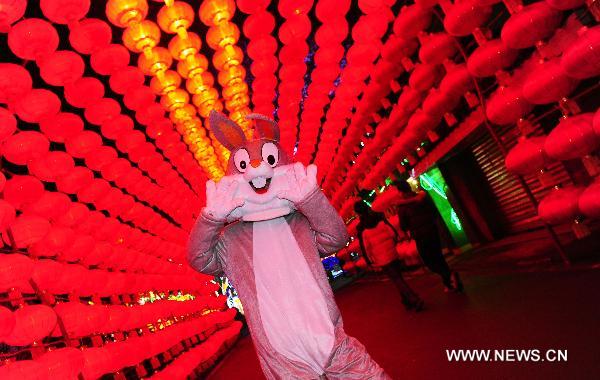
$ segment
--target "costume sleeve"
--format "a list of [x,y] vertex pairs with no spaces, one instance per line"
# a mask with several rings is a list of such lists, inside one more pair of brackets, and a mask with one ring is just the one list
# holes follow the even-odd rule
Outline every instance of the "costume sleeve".
[[225,248],[221,234],[224,224],[222,221],[214,220],[202,212],[191,231],[187,248],[187,259],[191,266],[196,270],[202,273],[210,275],[218,275],[222,274],[225,267],[225,260],[224,256]]
[[349,238],[346,227],[341,217],[320,190],[317,188],[312,192],[303,200],[296,204],[297,209],[307,218],[312,229],[316,234],[315,239],[319,252],[327,254],[334,252],[345,246]]

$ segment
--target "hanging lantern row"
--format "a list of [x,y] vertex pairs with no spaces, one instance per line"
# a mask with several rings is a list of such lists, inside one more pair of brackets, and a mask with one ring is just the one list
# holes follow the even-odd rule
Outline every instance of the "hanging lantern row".
[[238,321],[234,321],[231,325],[214,333],[200,346],[198,346],[182,354],[163,370],[153,375],[150,379],[161,380],[167,380],[181,378],[185,378],[196,369],[202,371],[213,366],[217,359],[225,353],[229,348],[233,346],[239,335],[242,327],[242,323]]
[[554,162],[580,159],[591,176],[597,179],[586,188],[578,187],[555,188],[541,200],[538,206],[538,213],[541,219],[550,224],[559,224],[575,221],[576,225],[584,218],[595,219],[600,218],[600,188],[598,178],[600,171],[600,160],[595,153],[600,146],[600,110],[595,113],[586,113],[562,118],[556,127],[546,136],[522,137],[515,147],[511,149],[506,158],[506,166],[508,171],[518,175],[529,175],[535,173],[542,175],[546,172],[546,168]]
[[[332,168],[328,173],[324,186],[327,191],[335,192],[335,183],[338,178],[343,178],[350,161],[354,159],[355,150],[366,130],[368,123],[372,121],[373,110],[381,105],[380,100],[391,90],[390,75],[394,74],[394,69],[383,63],[390,63],[397,67],[401,63],[409,67],[413,66],[411,62],[407,62],[406,56],[413,53],[417,46],[416,37],[419,36],[421,40],[426,41],[428,37],[422,33],[431,23],[431,9],[423,8],[418,5],[402,7],[393,25],[393,33],[388,39],[382,50],[386,57],[381,59],[382,69],[388,66],[381,78],[386,85],[379,90],[374,91],[375,98],[373,100],[365,98],[361,103],[348,128],[347,135],[341,143]],[[415,111],[423,97],[422,93],[428,90],[439,78],[439,74],[432,77],[431,74],[441,71],[439,67],[433,64],[417,64],[411,74],[409,83],[416,84],[422,91],[416,90],[409,85],[403,88],[397,104],[392,111],[388,120],[381,124],[387,124],[392,131],[397,131],[403,116]],[[345,186],[345,190],[338,197],[338,202],[344,199],[352,187]],[[366,173],[366,169],[363,165],[359,165],[359,171],[354,172],[359,174]],[[380,138],[382,142],[389,143],[391,140]],[[369,149],[367,144],[367,153],[373,151],[376,147]],[[365,159],[361,160],[359,155],[359,162],[364,163]]]
[[249,41],[247,48],[247,54],[253,61],[250,68],[254,79],[252,83],[252,101],[255,113],[271,116],[274,111],[273,103],[278,80],[274,73],[278,70],[279,62],[276,55],[277,46],[277,40],[271,35],[275,26],[275,19],[266,9],[271,0],[264,1],[250,1],[251,5],[238,1],[237,5],[240,10],[249,15],[244,22],[243,28],[243,32]]
[[[389,23],[393,20],[394,16],[390,9],[390,5],[383,1],[372,2],[373,6],[360,6],[364,14],[353,27],[352,32],[353,45],[349,48],[346,54],[346,66],[340,75],[340,83],[335,92],[335,96],[330,105],[325,122],[322,128],[323,146],[319,143],[315,163],[321,167],[331,167],[327,173],[335,172],[338,165],[339,153],[327,147],[336,145],[341,138],[341,132],[346,125],[346,119],[353,119],[352,110],[358,101],[357,96],[365,90],[365,81],[370,75],[374,67],[373,63],[380,54],[382,46],[381,39],[387,31]],[[309,145],[310,153],[314,148],[314,140]],[[334,161],[332,168],[329,164]],[[366,115],[357,115],[361,118]],[[326,176],[331,177],[331,173]]]
[[[52,307],[44,305],[25,305],[13,312],[3,307],[11,315],[1,312],[8,324],[2,325],[7,333],[0,337],[0,341],[11,346],[27,346],[40,341],[46,337],[62,337],[63,333],[57,322],[59,318],[69,339],[78,339],[94,335],[100,335],[123,332],[127,332],[145,327],[149,324],[157,324],[170,320],[178,320],[198,317],[206,309],[204,305],[190,301],[159,301],[153,303],[135,306],[113,305],[88,305],[78,302],[61,302]],[[208,321],[204,320],[205,325],[210,326]]]
[[[0,292],[13,292],[17,291],[23,294],[32,294],[36,292],[32,287],[30,280],[35,281],[37,287],[47,295],[60,295],[69,294],[79,296],[92,296],[109,297],[115,295],[129,295],[151,291],[166,292],[176,289],[197,294],[207,294],[214,293],[216,285],[210,283],[210,277],[203,275],[197,275],[188,267],[176,265],[153,265],[139,264],[140,268],[128,261],[128,257],[121,257],[125,264],[109,268],[114,271],[103,269],[88,269],[83,264],[69,264],[47,259],[34,260],[24,255],[16,253],[0,255],[0,261],[3,265],[0,275]],[[223,306],[221,301],[212,306]],[[197,296],[202,300],[206,300],[206,296]]]
[[233,0],[203,0],[199,10],[200,20],[209,28],[206,38],[209,46],[214,52],[212,63],[219,73],[218,80],[223,89],[222,94],[225,101],[225,107],[229,112],[229,118],[242,127],[247,136],[251,135],[250,121],[245,119],[246,115],[250,113],[249,106],[248,86],[245,82],[246,72],[242,64],[244,56],[242,50],[236,45],[240,35],[238,27],[230,21],[234,16],[236,8]]
[[[14,26],[19,31],[12,31],[12,48],[22,58],[36,61],[40,67],[40,72],[44,80],[50,84],[58,86],[65,86],[82,76],[77,73],[83,70],[83,62],[72,53],[67,51],[55,52],[58,41],[58,36],[51,25],[44,24],[40,20],[34,19],[21,22]],[[92,19],[81,20],[89,10],[89,2],[83,1],[75,1],[57,6],[55,2],[49,1],[43,1],[39,4],[45,16],[52,21],[59,24],[68,24],[70,28],[70,41],[75,50],[83,54],[97,53],[92,61],[92,67],[97,71],[108,70],[113,66],[129,60],[119,48],[111,45],[109,49],[103,49],[111,42],[111,30],[103,21]],[[146,92],[137,90],[125,98],[127,107],[131,104],[139,106],[134,108],[142,108],[140,103],[148,103],[152,101]],[[147,120],[156,115],[146,113],[139,115]],[[54,53],[47,59],[42,59],[46,54]],[[77,96],[81,94],[75,89],[72,95]],[[85,101],[86,96],[79,96],[80,101]]]
[[[335,90],[334,83],[341,73],[340,63],[344,54],[344,49],[341,43],[348,37],[348,24],[345,18],[350,6],[350,1],[318,1],[315,10],[316,16],[322,24],[315,34],[315,41],[318,47],[314,57],[315,67],[311,74],[311,82],[307,90],[308,96],[303,102],[303,111],[301,116],[298,151],[295,158],[306,165],[310,164],[317,140],[318,133],[321,126],[321,120],[324,115],[324,109],[330,101],[329,94],[332,90]],[[321,140],[327,138],[322,134]]]
[[[176,323],[166,327],[153,334],[147,333],[140,336],[134,333],[130,334],[125,340],[107,343],[100,347],[94,347],[79,349],[72,347],[53,349],[32,360],[22,360],[8,363],[0,367],[2,378],[10,379],[25,378],[74,378],[81,374],[87,378],[97,378],[108,373],[119,373],[123,368],[137,366],[136,371],[144,371],[138,364],[145,360],[153,358],[162,353],[166,356],[171,357],[171,349],[177,346],[184,349],[182,342],[191,339],[196,342],[200,339],[209,338],[197,345],[210,352],[214,352],[214,345],[222,345],[232,340],[239,332],[239,323],[233,324],[231,313],[212,313],[204,317],[195,318]],[[52,310],[44,305],[36,305],[23,308],[43,307]],[[223,328],[214,334],[215,326]]]
[[[169,241],[185,242],[186,232],[171,223],[151,208],[143,204],[131,195],[123,193],[122,188],[139,198],[152,202],[155,196],[152,192],[152,183],[126,160],[116,158],[116,152],[110,147],[102,145],[102,139],[93,131],[82,131],[66,140],[67,152],[49,150],[49,141],[45,134],[33,131],[21,131],[7,137],[3,144],[4,148],[3,154],[6,159],[20,165],[26,164],[32,174],[44,181],[56,183],[57,189],[62,193],[76,195],[81,202],[94,204],[96,208],[107,211],[114,217],[118,216]],[[55,121],[49,115],[59,115],[60,101],[51,91],[34,89],[20,98],[20,102],[14,106],[20,117],[31,122],[39,119],[35,113],[29,113],[33,104],[37,105],[37,111],[43,112],[45,116],[39,115],[45,120]],[[57,196],[39,201],[37,197],[44,194],[43,185],[37,178],[30,176],[14,176],[10,181],[10,188],[15,190],[13,199],[5,193],[5,199],[13,201],[15,207],[22,210],[26,202],[34,202],[54,213],[48,206],[57,203]],[[94,178],[94,172],[85,166],[75,166],[72,156],[84,158],[89,157],[88,164],[92,163],[99,158],[95,154],[97,149],[103,148],[113,162],[97,170],[104,178]],[[64,194],[62,204],[68,206],[71,202]],[[74,117],[70,119],[77,121],[78,117],[72,114],[65,114]],[[114,181],[118,186],[113,186],[109,181]],[[72,126],[78,125],[65,121]],[[173,216],[178,214],[173,210]],[[33,119],[28,116],[36,115]],[[164,209],[171,210],[171,206]],[[145,186],[151,187],[149,191]]]
[[[115,100],[102,97],[105,89],[97,79],[82,77],[84,66],[82,59],[75,53],[67,51],[55,51],[58,41],[58,36],[51,24],[39,19],[29,19],[20,22],[11,29],[8,37],[9,45],[16,55],[25,59],[36,58],[43,79],[52,85],[65,86],[65,99],[75,106],[85,108],[85,117],[90,123],[101,126],[104,136],[117,140],[117,148],[128,155],[132,161],[153,160],[153,168],[148,175],[164,186],[170,186],[173,190],[171,202],[178,197],[189,200],[197,198],[180,177],[145,138],[144,133],[133,130],[133,122],[129,117],[120,114],[120,106]],[[60,102],[54,94],[46,90],[27,90],[32,83],[27,71],[20,67],[10,64],[2,64],[3,72],[8,75],[21,71],[15,77],[7,76],[3,87],[16,86],[11,92],[11,98],[5,99],[14,103],[15,111],[23,121],[31,123],[40,123],[40,127],[54,141],[65,143],[68,151],[76,157],[82,158],[96,148],[102,146],[101,136],[91,131],[83,131],[83,123],[77,115],[59,112]],[[105,56],[106,51],[99,50],[92,55],[92,67],[105,73],[111,65],[110,57]],[[121,169],[127,169],[128,162],[124,159],[117,160],[115,150],[106,146],[106,151],[111,150],[112,168],[117,162]],[[150,184],[153,193],[163,199],[163,195],[168,197],[160,187]],[[161,204],[153,203],[169,213],[173,207],[166,206],[163,200],[157,200]],[[141,175],[139,169],[129,167],[128,169]],[[133,102],[125,95],[126,104]],[[29,49],[36,48],[34,57]],[[97,164],[104,166],[107,164],[106,160]],[[112,48],[107,53],[115,54]],[[119,69],[115,66],[110,71]],[[175,217],[182,223],[182,218]],[[55,44],[49,40],[56,40]],[[128,61],[128,54],[124,60]],[[180,204],[179,209],[184,211]]]
[[278,39],[282,44],[278,57],[281,64],[278,73],[279,82],[278,87],[278,105],[277,112],[281,134],[281,145],[290,155],[293,151],[296,143],[299,107],[302,95],[302,90],[304,86],[304,76],[306,72],[306,65],[304,61],[309,52],[309,47],[306,41],[311,32],[312,25],[308,15],[313,5],[313,1],[299,1],[285,0],[278,3],[278,12],[285,20],[278,29]]
[[[212,76],[207,72],[208,60],[199,52],[201,45],[201,39],[196,33],[187,32],[194,20],[194,11],[188,3],[181,1],[167,1],[157,15],[158,26],[155,22],[146,19],[148,8],[147,0],[138,0],[131,2],[112,0],[107,2],[106,13],[108,20],[114,25],[125,29],[123,35],[123,43],[130,50],[136,53],[141,53],[138,59],[138,66],[144,75],[152,77],[150,86],[155,94],[161,96],[161,104],[170,114],[171,121],[175,123],[179,132],[183,134],[185,141],[207,175],[213,179],[219,179],[223,174],[222,163],[224,159],[219,160],[196,112],[196,108],[189,104],[191,92],[193,102],[201,116],[207,117],[211,109],[222,110],[222,105],[218,99],[218,92],[212,86]],[[161,31],[174,35],[167,48],[158,46],[160,39]],[[186,90],[179,88],[182,78],[186,78]],[[174,58],[177,62],[177,71],[170,70]]]
[[[546,46],[542,53],[538,50],[510,75],[498,72],[513,63],[512,53],[505,54],[505,48],[491,48],[485,51],[480,47],[468,58],[466,68],[462,65],[452,65],[446,62],[446,75],[442,77],[439,89],[432,89],[422,103],[423,112],[417,111],[408,122],[406,129],[371,170],[362,185],[371,188],[381,183],[390,171],[394,169],[401,160],[408,155],[409,161],[414,160],[411,151],[423,141],[427,132],[439,124],[440,115],[452,107],[450,95],[454,86],[461,91],[469,89],[470,76],[497,75],[502,86],[486,100],[486,113],[489,120],[497,124],[510,124],[516,122],[533,108],[534,104],[547,104],[561,100],[572,92],[580,80],[594,75],[588,67],[598,67],[597,59],[593,55],[584,53],[586,47],[595,46],[594,31],[599,27],[585,28],[573,17],[567,19],[564,27],[558,30],[562,16],[559,11],[559,24],[556,23],[556,11],[546,5],[536,3],[535,7],[524,7],[526,13],[515,12],[509,21],[503,27],[502,42],[511,48],[523,48],[531,46]],[[443,40],[438,37],[432,41],[430,36],[429,42],[432,46],[424,51],[424,45],[418,53],[422,63],[436,63],[435,56],[444,56],[440,52],[451,52],[451,42],[441,44]],[[473,22],[467,29],[475,33],[484,18],[473,18]],[[565,69],[570,65],[582,68],[583,72],[570,76]],[[338,207],[353,188],[345,186],[343,196],[337,196]],[[419,81],[415,69],[408,84],[418,88]],[[538,32],[533,39],[527,31],[529,23],[533,24]],[[580,51],[583,57],[572,62],[568,59],[574,56],[571,51]],[[531,14],[530,9],[538,10],[532,20],[528,18]],[[354,173],[354,178],[362,178],[364,172]],[[519,45],[516,41],[527,40],[526,45]],[[542,38],[551,38],[544,43],[537,42]],[[456,18],[458,13],[446,12]],[[481,46],[488,47],[488,43],[484,42]],[[509,58],[498,60],[497,56]]]

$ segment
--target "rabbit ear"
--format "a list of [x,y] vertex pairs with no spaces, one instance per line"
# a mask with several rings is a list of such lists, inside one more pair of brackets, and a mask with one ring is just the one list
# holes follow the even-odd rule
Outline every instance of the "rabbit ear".
[[237,124],[221,113],[212,110],[209,115],[209,127],[219,142],[230,151],[232,151],[245,144],[247,140],[243,131]]
[[271,119],[263,115],[259,114],[252,113],[245,116],[247,120],[255,120],[256,130],[259,136],[257,137],[272,140],[278,142],[280,137],[278,124]]

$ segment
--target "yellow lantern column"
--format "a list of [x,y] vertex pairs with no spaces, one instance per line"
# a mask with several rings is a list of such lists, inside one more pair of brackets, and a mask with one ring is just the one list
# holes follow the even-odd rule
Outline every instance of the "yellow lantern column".
[[209,27],[206,39],[208,44],[215,52],[213,59],[213,64],[219,72],[218,80],[223,89],[223,97],[225,101],[225,108],[230,112],[229,117],[239,125],[240,125],[249,138],[251,134],[251,123],[244,118],[250,111],[248,107],[249,103],[248,88],[244,80],[247,73],[241,64],[244,58],[242,50],[236,44],[240,35],[238,27],[230,21],[235,12],[235,3],[231,0],[204,0],[200,6],[199,13],[201,21]]
[[[201,45],[200,37],[186,32],[194,18],[194,11],[186,2],[180,2],[166,1],[166,5],[158,12],[158,25],[150,20],[145,20],[148,10],[148,6],[146,0],[108,0],[106,8],[106,13],[110,22],[119,27],[125,28],[122,38],[125,46],[132,52],[141,53],[138,59],[138,66],[144,74],[152,77],[150,85],[155,94],[161,96],[161,104],[170,114],[170,118],[183,137],[190,150],[201,166],[211,179],[219,179],[224,173],[222,165],[217,158],[199,118],[197,118],[195,108],[189,104],[190,96],[186,90],[179,88],[181,81],[179,73],[169,69],[173,62],[173,58],[180,59],[189,55],[197,53]],[[172,49],[170,44],[168,49],[158,46],[160,40],[161,28],[164,32],[177,34],[177,40]],[[172,51],[176,51],[178,56],[172,55]]]

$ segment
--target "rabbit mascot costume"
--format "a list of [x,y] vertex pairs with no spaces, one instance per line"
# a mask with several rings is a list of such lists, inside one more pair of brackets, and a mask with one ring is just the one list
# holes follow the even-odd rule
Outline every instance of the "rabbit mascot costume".
[[210,127],[216,137],[231,153],[226,175],[217,183],[210,180],[206,183],[207,203],[192,230],[188,248],[188,259],[193,268],[205,274],[220,275],[224,272],[234,285],[244,306],[248,324],[264,373],[268,379],[389,379],[383,370],[373,361],[359,342],[344,332],[341,317],[318,254],[329,254],[345,246],[348,237],[344,223],[319,188],[316,181],[316,166],[311,165],[306,168],[300,163],[292,163],[279,144],[279,129],[275,122],[261,115],[247,115],[255,123],[255,139],[248,141],[240,127],[225,116],[213,111],[209,118]]

